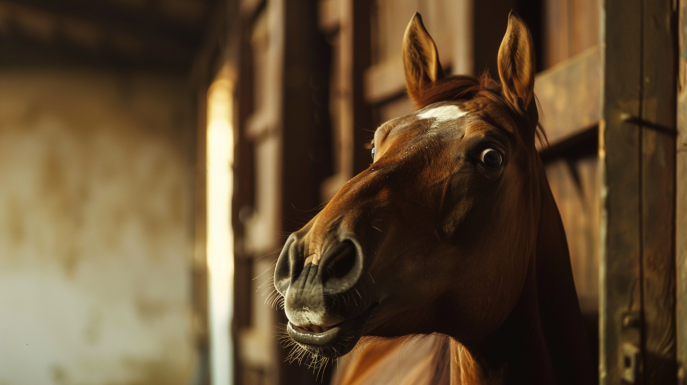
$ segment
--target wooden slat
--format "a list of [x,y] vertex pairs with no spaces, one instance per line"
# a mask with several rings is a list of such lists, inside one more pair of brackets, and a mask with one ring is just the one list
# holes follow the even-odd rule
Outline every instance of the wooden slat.
[[453,38],[451,52],[451,74],[474,74],[474,63],[472,54],[474,49],[474,36],[473,38],[474,21],[472,16],[473,0],[449,0],[447,12],[452,25],[451,33]]
[[344,2],[341,0],[319,0],[319,15],[318,20],[320,29],[326,32],[331,32],[336,30],[341,22],[344,10],[343,8]]
[[[642,130],[641,152],[642,156],[641,184],[642,210],[642,248],[644,335],[644,384],[676,384],[675,347],[675,286],[674,241],[675,171],[675,132],[663,132],[644,126]],[[673,18],[672,0],[644,0],[643,17],[644,32],[643,53],[643,93],[641,105],[643,120],[675,130],[676,86],[675,50],[676,37],[670,23]]]
[[601,47],[601,116],[599,139],[599,165],[601,177],[600,300],[600,381],[601,385],[622,384],[623,366],[623,343],[641,346],[640,328],[634,327],[623,327],[623,320],[626,316],[630,322],[633,312],[639,314],[641,310],[641,286],[640,277],[641,255],[641,201],[640,196],[641,182],[639,176],[641,172],[641,132],[639,127],[623,122],[623,113],[638,117],[640,113],[641,46],[642,42],[642,0],[606,0],[600,21]]
[[[372,66],[365,71],[365,99],[372,104],[377,104],[402,95],[405,91],[405,77],[404,73],[403,60],[401,55],[402,39],[402,34],[398,39],[398,54],[378,64]],[[438,48],[441,62],[443,68],[449,68],[452,64],[453,57],[451,53],[451,37],[446,34],[433,37]]]
[[340,18],[336,36],[330,39],[335,41],[333,45],[330,99],[331,106],[334,165],[334,174],[323,182],[320,188],[320,201],[326,201],[331,199],[346,181],[353,177],[354,161],[354,134],[353,117],[354,113],[352,96],[354,89],[353,65],[355,53],[353,43],[355,24],[353,20],[353,0],[341,0]]
[[[600,157],[602,168],[602,249],[601,370],[601,384],[618,384],[621,378],[632,383],[647,384],[674,384],[676,380],[675,345],[675,267],[674,262],[675,168],[675,68],[674,35],[670,25],[674,13],[671,0],[607,0],[602,25],[603,42],[602,59],[602,121],[600,125]],[[634,376],[625,369],[627,364],[622,353],[638,348],[638,369]]]
[[583,313],[596,313],[598,309],[598,295],[599,289],[598,266],[599,209],[598,205],[599,193],[597,172],[598,164],[595,156],[559,158],[548,162],[546,166],[547,176],[560,213],[566,232],[575,284]]
[[376,0],[377,12],[374,19],[375,33],[373,45],[375,50],[373,66],[365,71],[365,98],[369,103],[380,104],[403,95],[405,91],[405,81],[401,51],[403,34],[407,24],[414,12],[418,11],[422,14],[425,25],[437,44],[442,65],[447,73],[458,74],[473,74],[473,30],[472,0],[431,0],[427,1],[409,0]]
[[583,130],[598,124],[600,117],[599,105],[600,91],[599,73],[600,55],[598,47],[594,47],[579,55],[561,63],[539,74],[535,82],[535,92],[541,105],[540,120],[545,128],[550,143],[554,144],[573,136]]
[[569,50],[569,38],[568,1],[564,0],[545,0],[546,6],[546,12],[545,25],[546,37],[544,50],[544,63],[545,67],[549,67],[559,63],[564,60],[570,57]]
[[195,339],[201,352],[209,350],[208,293],[207,243],[207,131],[207,87],[199,87],[198,94],[198,117],[196,135],[195,195],[194,210],[195,214],[194,233],[194,255],[192,268],[193,280],[193,307]]
[[599,32],[598,15],[599,4],[599,0],[573,0],[571,3],[571,12],[573,19],[570,26],[571,30],[570,55],[574,56],[598,44]]
[[681,55],[679,62],[679,73],[677,115],[677,124],[678,134],[676,148],[676,196],[676,233],[677,291],[677,307],[676,312],[677,334],[677,359],[681,366],[678,370],[678,384],[687,385],[687,56],[683,53],[687,52],[687,0],[680,0],[679,19],[679,44]]
[[201,29],[193,25],[189,26],[150,12],[141,12],[129,11],[105,1],[63,0],[59,1],[47,0],[3,0],[2,2],[49,13],[56,17],[82,21],[93,23],[108,31],[124,31],[145,40],[158,42],[160,44],[177,44],[185,46],[192,46],[198,43],[201,35]]
[[588,49],[598,44],[599,18],[599,0],[545,0],[546,17],[545,22],[546,39],[543,51],[543,60],[545,68],[555,65]]

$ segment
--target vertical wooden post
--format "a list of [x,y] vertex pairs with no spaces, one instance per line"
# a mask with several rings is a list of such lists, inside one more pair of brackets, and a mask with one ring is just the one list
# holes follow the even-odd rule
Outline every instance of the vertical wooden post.
[[602,384],[634,383],[639,384],[675,384],[674,228],[675,192],[674,154],[675,54],[674,12],[671,0],[606,0],[601,2],[600,19],[600,42],[602,63],[600,140],[599,147],[602,210],[601,229],[600,378]]
[[194,211],[195,215],[194,232],[194,255],[192,272],[193,276],[193,328],[195,332],[194,336],[199,354],[200,366],[204,376],[209,382],[209,353],[208,286],[207,247],[206,242],[207,236],[206,225],[207,203],[206,199],[207,179],[206,171],[207,167],[206,161],[207,157],[206,151],[207,137],[207,87],[201,85],[198,89],[197,118],[195,160],[196,158],[195,177],[195,192]]
[[601,92],[601,118],[599,130],[599,160],[601,183],[600,291],[600,381],[602,385],[620,384],[623,378],[624,348],[628,352],[641,346],[641,284],[640,280],[641,250],[641,225],[640,170],[641,140],[640,127],[623,121],[624,116],[640,116],[641,46],[642,42],[641,19],[641,0],[604,0],[600,4]]
[[641,128],[642,168],[641,172],[642,260],[644,342],[643,347],[644,369],[644,380],[646,384],[676,384],[675,347],[675,237],[675,170],[676,78],[677,73],[676,58],[677,37],[675,25],[676,15],[672,0],[644,0],[643,11],[643,50],[642,97],[641,101],[642,119],[649,123]]
[[679,71],[677,117],[676,170],[676,228],[677,298],[676,320],[677,326],[677,360],[679,364],[678,373],[678,384],[687,385],[687,53],[687,0],[680,0],[678,29],[679,33]]

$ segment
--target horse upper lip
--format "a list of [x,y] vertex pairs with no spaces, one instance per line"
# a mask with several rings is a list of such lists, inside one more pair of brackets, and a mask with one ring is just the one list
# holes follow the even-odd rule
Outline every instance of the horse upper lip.
[[294,329],[295,329],[301,332],[318,333],[324,333],[340,324],[341,322],[338,323],[330,326],[324,325],[313,325],[313,324],[298,326],[300,325],[293,325]]
[[[357,315],[344,320],[334,325],[295,325],[289,321],[287,330],[292,337],[297,340],[302,339],[308,340],[307,344],[313,337],[319,343],[324,344],[322,337],[331,335],[334,339],[341,329],[347,329],[351,327],[358,326],[363,327],[377,307],[378,303],[374,303],[364,311]],[[362,322],[362,325],[355,325]]]
[[287,328],[287,332],[292,338],[298,342],[310,345],[325,345],[333,341],[338,335],[341,328],[339,327],[334,327],[323,332],[319,332],[304,331],[301,327],[295,326],[289,322]]

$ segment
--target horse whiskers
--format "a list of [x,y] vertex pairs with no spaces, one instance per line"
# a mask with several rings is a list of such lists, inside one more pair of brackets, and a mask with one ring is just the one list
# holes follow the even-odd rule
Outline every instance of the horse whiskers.
[[280,310],[284,308],[284,299],[282,295],[280,294],[275,290],[274,290],[266,297],[265,302],[271,308],[276,310]]
[[[294,342],[293,347],[285,359],[285,362],[291,363],[297,362],[301,366],[305,362],[308,369],[313,369],[316,379],[320,379],[320,374],[322,374],[322,380],[324,380],[324,372],[327,365],[330,361],[328,357],[324,357],[308,351],[303,348]],[[285,346],[286,348],[291,346]]]
[[[275,255],[277,255],[281,253],[282,248],[275,250],[266,254],[260,256],[254,259],[257,260],[261,260],[268,257]],[[275,262],[276,264],[276,261]]]
[[[327,366],[330,361],[328,357],[320,356],[305,349],[298,344],[287,334],[285,325],[280,325],[275,331],[277,335],[279,344],[286,349],[291,348],[284,361],[290,364],[297,362],[301,366],[305,362],[309,370],[312,368],[317,380],[318,379],[324,380],[324,372]],[[334,352],[338,352],[335,348]]]
[[[252,279],[256,280],[266,274],[269,274],[269,279],[267,280],[271,283],[273,283],[274,279],[273,272],[277,262],[277,260],[276,260],[271,263],[269,267]],[[271,255],[281,251],[279,249],[278,251],[268,254],[266,255]],[[261,284],[262,287],[264,285],[268,282],[264,282],[266,283]]]

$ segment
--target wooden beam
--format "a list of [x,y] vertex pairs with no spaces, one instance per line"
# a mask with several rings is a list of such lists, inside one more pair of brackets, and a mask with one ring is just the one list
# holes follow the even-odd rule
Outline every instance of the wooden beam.
[[560,140],[550,143],[550,145],[543,148],[539,151],[542,161],[546,164],[558,159],[572,160],[587,157],[596,157],[598,150],[598,126],[597,124],[580,129]]
[[319,28],[326,33],[332,33],[337,30],[341,22],[345,11],[343,7],[345,3],[341,0],[319,0],[319,11],[318,20]]
[[[675,384],[677,375],[675,336],[675,152],[677,57],[677,30],[674,24],[676,12],[673,8],[673,0],[643,0],[643,58],[641,118],[649,123],[643,126],[641,132],[641,163],[642,267],[644,339],[643,353],[644,359],[643,378],[646,384]],[[668,128],[669,132],[661,131],[659,127]]]
[[675,135],[654,128],[675,128],[675,32],[671,25],[674,15],[671,0],[605,0],[601,21],[601,88],[602,92],[599,154],[602,186],[600,336],[600,384],[632,383],[637,384],[674,384],[676,380],[675,345],[675,271],[674,258],[675,174]]
[[540,120],[546,131],[549,142],[553,145],[574,136],[587,129],[598,124],[600,117],[599,105],[600,99],[600,84],[599,80],[600,72],[600,55],[598,47],[594,47],[537,75],[535,83],[535,92],[540,103]]
[[189,26],[169,20],[162,16],[148,12],[137,13],[123,9],[104,1],[74,0],[1,0],[0,4],[4,4],[50,14],[57,18],[76,20],[91,23],[104,30],[125,33],[156,44],[166,46],[174,46],[193,47],[200,38],[203,26]]
[[[625,373],[624,355],[639,351],[642,341],[641,330],[641,199],[640,195],[641,183],[639,176],[641,172],[641,127],[624,122],[622,115],[640,116],[641,87],[639,83],[641,78],[642,0],[606,0],[600,13],[601,67],[601,117],[599,139],[599,165],[601,180],[600,297],[600,384],[613,385],[622,383],[625,374],[632,375],[634,383],[642,383],[637,372]],[[637,354],[632,359],[637,358],[637,365],[641,365],[641,356]]]
[[34,35],[25,32],[20,28],[11,27],[0,36],[0,65],[5,66],[67,66],[82,65],[115,68],[129,68],[162,70],[176,72],[187,71],[189,66],[188,57],[175,55],[168,55],[152,49],[140,54],[131,51],[119,49],[116,45],[112,45],[105,41],[96,48],[86,46],[78,43],[60,34],[55,35],[49,40],[38,38]]
[[679,47],[681,54],[679,60],[679,71],[677,117],[676,170],[676,227],[675,231],[676,237],[677,302],[676,313],[677,335],[677,360],[680,366],[678,370],[678,385],[687,385],[687,58],[684,54],[687,50],[687,0],[680,0],[679,9]]
[[[365,85],[365,100],[371,104],[376,105],[396,99],[405,95],[405,77],[402,57],[400,54],[401,43],[402,37],[399,37],[399,55],[388,59],[383,62],[373,65],[366,69],[364,73]],[[451,67],[453,56],[451,50],[439,51],[442,68],[447,69]],[[433,37],[438,47],[451,47],[451,36],[445,34],[441,34]]]

